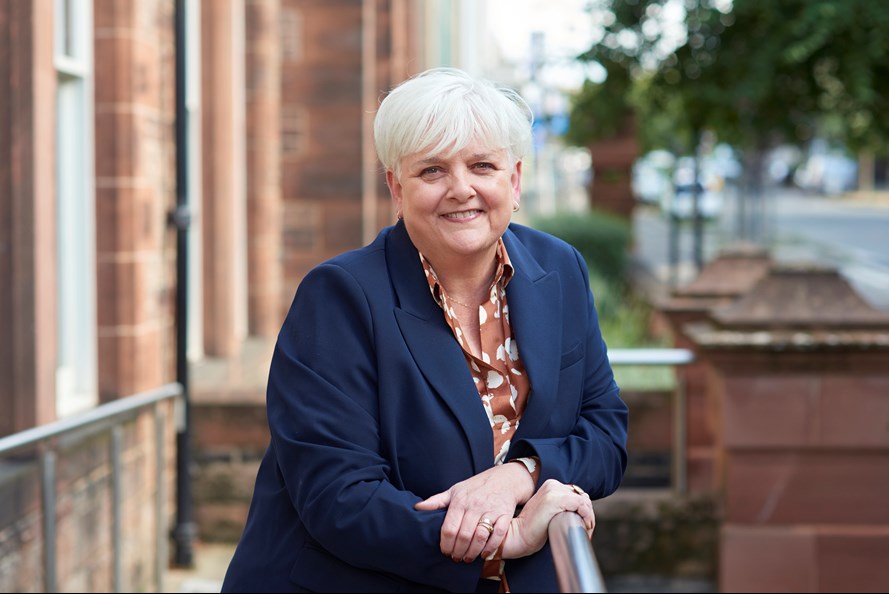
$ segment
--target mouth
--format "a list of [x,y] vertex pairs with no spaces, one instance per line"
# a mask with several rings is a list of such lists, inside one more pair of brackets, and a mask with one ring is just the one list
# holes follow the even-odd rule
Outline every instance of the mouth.
[[459,220],[471,218],[478,215],[482,213],[482,211],[477,209],[463,211],[443,214],[442,216],[445,218],[451,220]]

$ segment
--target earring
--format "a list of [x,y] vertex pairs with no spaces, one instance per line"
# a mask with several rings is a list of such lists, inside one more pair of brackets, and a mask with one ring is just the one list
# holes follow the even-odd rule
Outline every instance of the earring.
[[517,202],[514,202],[513,212],[518,212],[520,208],[520,204],[516,201]]
[[399,220],[403,220],[403,214],[401,210],[398,210],[396,213],[396,218]]

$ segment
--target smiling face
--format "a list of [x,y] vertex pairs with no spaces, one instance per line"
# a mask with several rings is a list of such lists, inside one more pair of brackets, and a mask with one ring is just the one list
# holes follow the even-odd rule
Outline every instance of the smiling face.
[[407,230],[416,247],[436,266],[454,265],[469,260],[488,262],[493,258],[497,242],[509,224],[514,206],[520,199],[521,160],[514,163],[505,149],[491,150],[474,141],[453,155],[446,156],[417,153],[408,155],[401,160],[399,177],[389,169],[386,174],[387,183],[398,211],[402,213]]

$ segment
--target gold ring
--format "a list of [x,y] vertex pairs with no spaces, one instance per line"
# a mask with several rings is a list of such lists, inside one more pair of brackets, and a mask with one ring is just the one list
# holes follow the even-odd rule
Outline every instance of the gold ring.
[[493,525],[490,519],[486,517],[479,521],[478,525],[487,529],[489,534],[493,533],[494,529]]
[[571,487],[576,494],[580,495],[584,495],[586,494],[584,490],[575,484],[572,484]]

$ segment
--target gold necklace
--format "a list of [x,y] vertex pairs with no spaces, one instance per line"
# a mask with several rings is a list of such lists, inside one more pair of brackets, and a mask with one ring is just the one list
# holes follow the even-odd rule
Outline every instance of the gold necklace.
[[463,306],[467,308],[472,309],[480,307],[480,304],[476,306],[471,305],[458,300],[449,295],[446,295],[446,300],[447,298],[448,302],[453,302],[459,305]]

